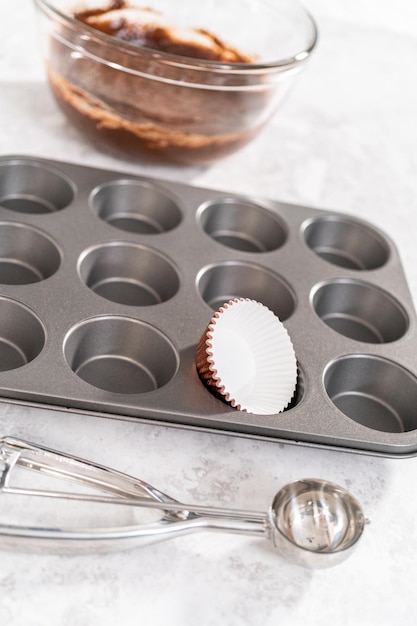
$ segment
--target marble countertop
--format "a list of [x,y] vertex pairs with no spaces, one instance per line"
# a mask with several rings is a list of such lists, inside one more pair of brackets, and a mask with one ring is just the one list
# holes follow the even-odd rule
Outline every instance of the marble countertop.
[[[417,460],[384,458],[140,423],[120,421],[0,403],[0,431],[99,462],[144,479],[179,500],[217,506],[266,510],[274,493],[286,482],[309,476],[323,477],[347,487],[360,501],[371,521],[357,550],[347,561],[331,569],[311,571],[285,561],[262,543],[244,536],[200,533],[126,552],[71,556],[2,551],[0,574],[0,622],[9,626],[56,624],[62,626],[109,626],[115,624],[262,626],[335,623],[339,626],[410,624],[417,620],[415,594],[417,539],[415,492]],[[306,73],[301,77],[276,116],[260,136],[240,152],[210,166],[184,168],[125,162],[99,152],[70,126],[57,109],[47,87],[39,49],[34,10],[30,0],[0,3],[2,38],[0,45],[0,154],[29,154],[152,176],[241,193],[257,194],[289,202],[349,213],[373,222],[392,237],[399,249],[413,299],[417,303],[417,91],[414,84],[417,59],[416,9],[413,0],[381,1],[304,0],[320,29],[320,44]]]

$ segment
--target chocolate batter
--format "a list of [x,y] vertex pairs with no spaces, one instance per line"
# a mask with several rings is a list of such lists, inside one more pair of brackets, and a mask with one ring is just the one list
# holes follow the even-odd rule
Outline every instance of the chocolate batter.
[[[59,37],[52,37],[48,66],[48,76],[56,99],[65,112],[85,134],[125,155],[143,156],[143,149],[165,154],[178,160],[190,163],[212,160],[234,151],[251,139],[265,120],[262,114],[268,99],[268,86],[261,77],[209,72],[195,64],[189,67],[164,62],[155,56],[155,51],[212,62],[250,64],[253,60],[203,29],[188,30],[171,28],[160,14],[149,8],[131,7],[127,2],[120,0],[108,7],[74,14],[76,20],[112,38],[112,43],[106,42],[100,37],[81,38],[82,33],[72,27],[57,26]],[[131,46],[124,46],[125,42],[139,47],[132,55]],[[252,91],[243,91],[249,86],[253,87]],[[132,72],[120,70],[120,66]],[[191,87],[179,83],[189,83]]]
[[[189,32],[189,39],[185,39],[185,32],[181,40],[180,34],[171,27],[161,21],[162,15],[148,7],[142,9],[129,7],[128,2],[121,0],[113,3],[110,8],[91,10],[77,13],[73,16],[80,21],[106,34],[120,39],[134,45],[147,47],[160,52],[213,61],[232,63],[249,63],[254,62],[251,58],[226,44],[207,30],[200,28],[196,28]],[[192,41],[192,35],[196,37]]]

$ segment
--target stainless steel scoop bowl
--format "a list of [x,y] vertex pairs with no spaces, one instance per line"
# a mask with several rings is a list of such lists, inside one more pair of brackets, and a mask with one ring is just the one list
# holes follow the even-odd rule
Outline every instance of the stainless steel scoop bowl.
[[[195,531],[206,530],[252,535],[269,539],[282,555],[307,567],[328,567],[344,560],[357,545],[367,521],[357,500],[339,485],[320,479],[306,479],[293,482],[279,489],[267,513],[182,504],[143,481],[100,465],[10,437],[5,437],[0,440],[0,493],[16,494],[140,507],[149,512],[156,510],[151,521],[129,526],[82,528],[39,527],[2,524],[0,507],[0,545],[7,548],[37,549],[64,552],[86,552],[89,548],[96,552],[128,548],[182,535]],[[41,473],[45,476],[66,480],[98,490],[97,493],[77,493],[52,489],[44,490],[12,485],[11,479],[16,466]]]
[[307,566],[320,567],[332,565],[345,559],[355,547],[363,532],[366,520],[358,501],[343,488],[331,482],[319,479],[305,479],[290,483],[280,489],[273,500],[269,515],[272,538],[275,546],[280,548],[281,552]]

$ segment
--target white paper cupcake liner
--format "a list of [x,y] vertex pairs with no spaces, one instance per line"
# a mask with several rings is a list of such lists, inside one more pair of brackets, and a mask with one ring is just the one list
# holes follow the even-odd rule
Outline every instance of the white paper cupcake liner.
[[211,319],[199,343],[196,355],[196,364],[200,377],[207,386],[232,406],[243,411],[265,415],[279,413],[287,407],[294,396],[297,382],[297,362],[293,346],[287,331],[276,315],[262,304],[250,299],[239,298],[231,300],[220,308]]

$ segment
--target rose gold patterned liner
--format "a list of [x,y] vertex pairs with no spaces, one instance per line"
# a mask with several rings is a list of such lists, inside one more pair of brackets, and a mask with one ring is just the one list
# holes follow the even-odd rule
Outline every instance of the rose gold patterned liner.
[[209,390],[236,409],[243,411],[265,415],[279,413],[289,405],[295,393],[297,381],[297,363],[291,339],[278,317],[262,304],[253,300],[242,298],[236,298],[226,303],[214,314],[200,340],[196,352],[196,365],[200,378]]

